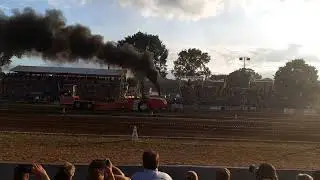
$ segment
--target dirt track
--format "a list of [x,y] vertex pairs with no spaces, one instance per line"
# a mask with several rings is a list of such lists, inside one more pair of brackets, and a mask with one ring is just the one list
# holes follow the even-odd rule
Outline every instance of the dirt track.
[[36,134],[0,133],[1,156],[0,161],[19,161],[28,162],[35,161],[56,163],[65,160],[81,163],[86,163],[95,158],[110,157],[118,164],[135,164],[140,163],[141,152],[145,149],[153,149],[159,151],[161,155],[161,163],[166,164],[188,164],[211,165],[242,166],[247,166],[252,163],[256,164],[267,161],[273,164],[278,168],[318,168],[320,163],[317,157],[319,153],[320,120],[319,116],[311,116],[299,117],[280,114],[260,113],[240,113],[236,120],[233,113],[186,113],[182,114],[174,113],[157,114],[156,117],[149,117],[145,114],[109,113],[115,116],[74,114],[62,115],[51,109],[38,107],[39,108],[10,108],[0,110],[0,131],[19,131],[55,133],[122,135],[131,135],[132,128],[135,124],[138,128],[139,135],[175,137],[180,136],[214,138],[218,137],[229,138],[249,138],[259,140],[265,139],[272,140],[314,141],[318,143],[309,143],[239,142],[235,141],[187,140],[183,139],[173,140],[163,140],[144,138],[139,143],[132,143],[127,137],[120,140],[108,137],[90,136],[42,135]]
[[120,116],[94,115],[74,115],[44,114],[6,113],[6,111],[0,111],[0,131],[30,131],[60,133],[118,135],[130,135],[132,131],[133,126],[137,126],[139,134],[143,136],[190,137],[197,137],[214,138],[218,137],[233,138],[243,138],[260,139],[277,140],[308,141],[320,141],[320,118],[316,116],[300,117],[295,117],[279,115],[247,114],[239,115],[237,119],[234,119],[231,114],[217,115],[219,114],[203,114],[196,118],[191,114],[187,115],[171,114],[157,115],[160,117],[143,117],[141,114],[140,117],[124,115]]
[[122,165],[141,164],[141,153],[147,149],[152,149],[160,152],[160,164],[187,165],[206,165],[238,167],[247,167],[251,164],[259,164],[262,162],[270,162],[278,168],[318,169],[320,166],[320,159],[317,157],[320,152],[320,143],[298,143],[246,142],[198,140],[186,140],[182,139],[176,140],[142,138],[142,140],[137,142],[131,142],[129,138],[116,138],[93,136],[78,136],[56,135],[9,133],[0,133],[0,161],[22,162],[61,163],[65,160],[75,163],[83,163],[88,164],[92,159],[109,157],[117,165]]

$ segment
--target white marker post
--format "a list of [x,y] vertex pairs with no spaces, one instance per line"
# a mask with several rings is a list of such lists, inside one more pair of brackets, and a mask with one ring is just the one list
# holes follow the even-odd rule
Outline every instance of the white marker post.
[[137,141],[138,139],[138,135],[137,128],[135,125],[133,128],[132,137],[132,141]]

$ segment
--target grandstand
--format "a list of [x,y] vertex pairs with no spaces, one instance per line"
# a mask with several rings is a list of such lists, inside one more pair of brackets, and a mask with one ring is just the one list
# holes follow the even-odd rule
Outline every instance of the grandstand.
[[10,70],[10,72],[6,74],[2,80],[2,97],[14,100],[29,100],[40,99],[44,101],[53,101],[58,100],[60,92],[65,91],[72,91],[75,86],[76,88],[76,94],[80,96],[83,99],[99,101],[105,101],[119,98],[122,96],[124,88],[123,87],[126,76],[126,70],[120,69],[97,69],[81,68],[59,67],[26,66],[16,66]]

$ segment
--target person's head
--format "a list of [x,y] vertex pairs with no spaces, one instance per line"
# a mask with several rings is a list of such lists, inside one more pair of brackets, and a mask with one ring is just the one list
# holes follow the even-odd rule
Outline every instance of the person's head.
[[185,180],[198,180],[199,179],[197,173],[194,171],[188,171],[186,175]]
[[93,160],[90,164],[88,170],[88,180],[104,180],[105,170],[107,166],[105,160]]
[[312,176],[311,176],[307,174],[298,174],[296,178],[296,180],[313,180]]
[[250,172],[254,174],[255,174],[256,170],[256,166],[254,165],[250,165],[248,169],[249,171]]
[[157,152],[153,151],[145,151],[143,154],[143,167],[146,169],[154,170],[158,168],[159,162],[159,154]]
[[218,169],[216,172],[216,180],[230,180],[231,176],[231,175],[230,171],[226,168],[220,168],[222,169]]
[[18,165],[14,170],[14,180],[29,180],[30,175],[32,172],[32,165]]
[[264,164],[261,164],[256,172],[256,180],[270,179],[271,180],[278,180],[278,176],[275,168],[273,165],[266,163],[262,163]]
[[54,178],[56,180],[71,180],[74,175],[75,171],[75,166],[72,164],[68,162],[65,162],[63,166],[64,167],[61,167],[57,173]]

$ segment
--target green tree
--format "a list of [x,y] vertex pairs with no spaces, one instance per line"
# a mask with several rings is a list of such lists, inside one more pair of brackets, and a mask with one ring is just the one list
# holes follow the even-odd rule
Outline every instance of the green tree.
[[254,70],[250,69],[246,69],[243,68],[239,69],[230,73],[227,78],[227,83],[229,87],[233,88],[237,87],[242,88],[248,88],[249,86],[249,82],[256,79],[261,79],[262,77],[261,75],[257,73]]
[[285,66],[279,68],[275,75],[275,89],[280,103],[284,106],[292,106],[301,109],[308,105],[313,104],[318,90],[318,80],[317,82],[318,77],[317,73],[318,73],[317,69],[313,66],[306,64],[303,59],[297,59],[287,62]]
[[205,76],[206,78],[210,76],[211,75],[211,71],[209,69],[206,65],[210,62],[211,58],[207,53],[195,48],[190,49],[186,50],[182,50],[182,51],[178,53],[178,59],[174,61],[174,68],[172,72],[176,78],[180,78],[186,76]]
[[155,66],[158,70],[160,75],[164,78],[166,77],[167,73],[167,66],[168,50],[161,40],[160,40],[158,35],[154,35],[140,32],[138,32],[134,34],[135,35],[125,37],[123,40],[118,41],[119,46],[120,45],[124,45],[122,44],[127,43],[131,44],[141,52],[145,51],[147,49],[154,54],[154,62]]

